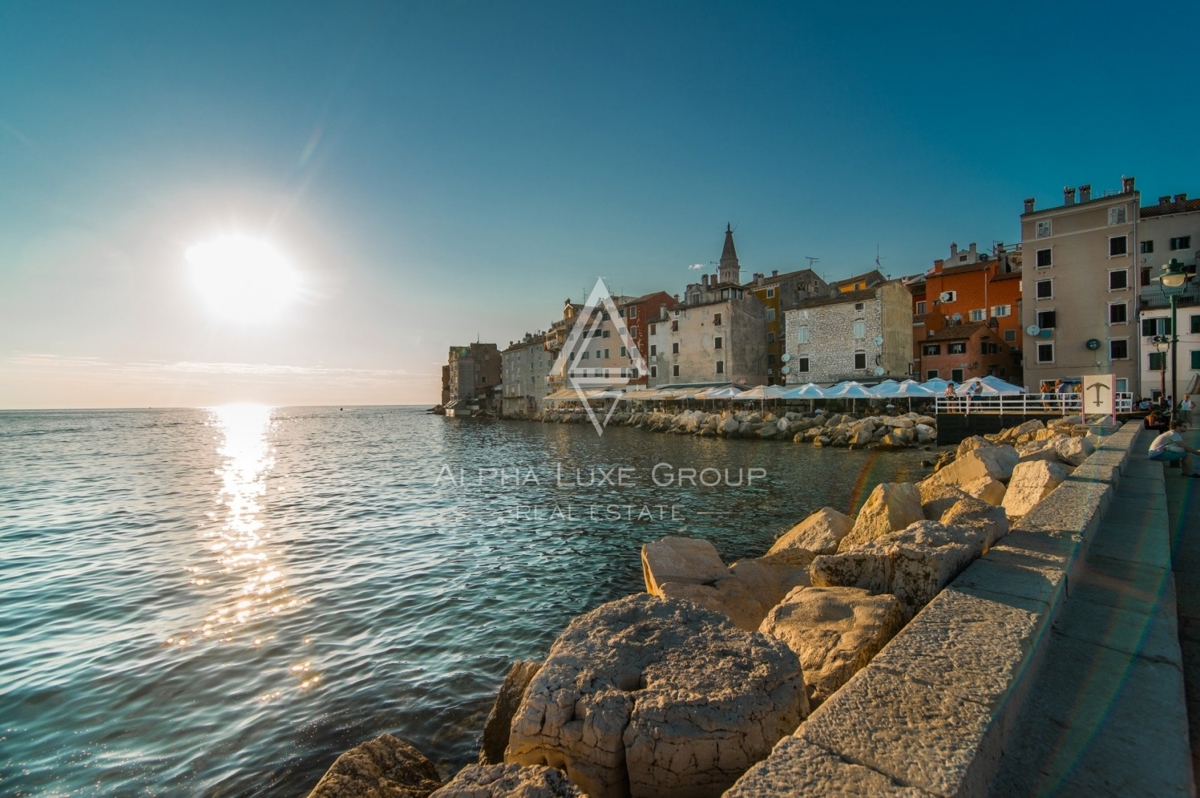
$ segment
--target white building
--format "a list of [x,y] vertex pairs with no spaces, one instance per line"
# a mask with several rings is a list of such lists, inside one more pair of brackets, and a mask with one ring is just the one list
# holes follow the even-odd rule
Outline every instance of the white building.
[[545,334],[527,334],[521,341],[513,342],[501,354],[502,382],[502,415],[511,418],[530,417],[541,409],[542,400],[550,391],[548,379],[554,355],[545,349]]

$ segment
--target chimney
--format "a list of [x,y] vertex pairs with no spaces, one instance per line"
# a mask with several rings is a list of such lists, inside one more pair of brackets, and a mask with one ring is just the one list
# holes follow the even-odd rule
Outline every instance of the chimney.
[[1091,188],[1090,184],[1086,184],[1079,187],[1079,202],[1084,203],[1089,202],[1091,198]]
[[1063,192],[1063,202],[1064,206],[1075,205],[1075,193],[1076,189],[1071,187],[1064,187]]
[[952,242],[950,246],[950,256],[952,259],[957,256],[958,252],[958,247],[956,243]]
[[1024,213],[1028,214],[1034,212],[1035,206],[1035,198],[1026,198],[1024,201]]
[[973,255],[977,255],[977,244],[973,242],[969,246],[969,252]]
[[997,257],[1005,253],[1005,251],[1003,242],[996,241],[993,245],[993,254]]
[[1158,198],[1159,205],[1167,205],[1171,203],[1171,195],[1163,195]]
[[778,270],[772,270],[772,277],[774,277],[778,276]]
[[709,275],[706,274],[702,275],[702,284],[706,289],[708,286],[708,276]]
[[1122,176],[1122,193],[1130,193],[1134,191],[1135,185],[1135,178]]
[[1183,193],[1174,195],[1174,202],[1179,203],[1187,202],[1187,194]]

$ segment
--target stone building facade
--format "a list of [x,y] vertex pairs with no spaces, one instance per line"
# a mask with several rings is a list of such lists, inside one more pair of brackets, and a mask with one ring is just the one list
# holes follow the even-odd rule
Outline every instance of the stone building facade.
[[542,401],[549,392],[549,374],[554,357],[545,349],[545,337],[544,333],[528,334],[521,341],[510,343],[509,347],[501,353],[503,378],[501,415],[510,418],[527,418],[542,409]]
[[909,376],[912,365],[912,294],[902,280],[886,280],[873,287],[834,293],[833,295],[804,301],[796,308],[787,312],[787,331],[786,352],[788,356],[789,382],[795,384],[810,382],[829,384],[851,379],[872,382],[887,378],[903,379]]
[[502,362],[497,345],[490,343],[473,343],[465,346],[452,346],[449,350],[448,364],[443,373],[443,406],[454,402],[479,403],[481,410],[490,407],[494,390],[502,381]]
[[752,294],[743,293],[740,288],[726,286],[730,293],[727,298],[717,298],[682,305],[666,312],[649,325],[649,386],[654,387],[672,385],[718,385],[732,383],[750,386],[765,384],[767,355],[764,331],[766,307]]

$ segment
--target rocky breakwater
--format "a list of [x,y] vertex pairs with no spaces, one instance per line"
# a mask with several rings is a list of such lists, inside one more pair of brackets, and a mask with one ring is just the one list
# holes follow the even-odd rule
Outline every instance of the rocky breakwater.
[[[831,412],[802,413],[793,411],[736,411],[708,412],[701,410],[684,410],[677,412],[615,412],[607,426],[624,426],[670,434],[789,441],[820,446],[885,450],[936,446],[936,418],[919,414],[856,416]],[[546,423],[590,423],[583,408],[544,411],[534,418]]]

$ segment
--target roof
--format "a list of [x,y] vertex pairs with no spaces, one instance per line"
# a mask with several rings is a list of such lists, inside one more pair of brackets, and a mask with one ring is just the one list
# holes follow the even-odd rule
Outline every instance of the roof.
[[770,286],[789,278],[802,275],[808,274],[819,280],[821,278],[810,268],[804,268],[776,275],[763,275],[761,286],[756,279],[746,283],[741,287],[750,290],[756,290]]
[[1064,204],[1035,210],[1021,214],[1021,218],[1036,216],[1051,211],[1057,211],[1067,208],[1072,208],[1105,202],[1111,202],[1119,200],[1127,200],[1135,194],[1137,190],[1132,190],[1109,194],[1102,194],[1099,196],[1094,196],[1090,199],[1086,201],[1077,201],[1070,204]]
[[536,346],[540,347],[544,345],[545,339],[545,334],[537,334],[532,336],[528,339],[524,339],[514,342],[507,348],[501,351],[506,353]]
[[1150,218],[1180,213],[1200,211],[1200,199],[1189,199],[1176,202],[1161,203],[1154,205],[1140,207],[1139,214],[1141,218]]
[[987,270],[995,262],[990,259],[982,259],[974,263],[972,263],[950,266],[944,266],[941,272],[930,271],[928,274],[934,276],[939,274],[944,275],[952,275]]
[[1019,270],[1009,272],[999,272],[991,277],[990,282],[996,282],[1010,280],[1020,280],[1022,276],[1022,272]]
[[632,298],[628,298],[623,302],[618,304],[627,305],[640,304],[660,295],[660,294],[665,295],[668,299],[673,301],[673,297],[665,291],[660,290]]
[[937,342],[969,339],[977,332],[988,327],[987,323],[967,323],[949,325],[930,333],[923,341]]
[[728,263],[737,264],[737,257],[731,227],[728,223],[720,262],[723,267]]
[[876,283],[881,283],[885,281],[885,277],[877,268],[868,272],[856,275],[840,280],[829,283],[829,286],[836,287],[866,279],[869,285]]
[[797,303],[794,309],[802,309],[840,304],[851,303],[875,299],[877,294],[876,287],[862,290],[851,291],[830,296],[818,297],[801,301]]

